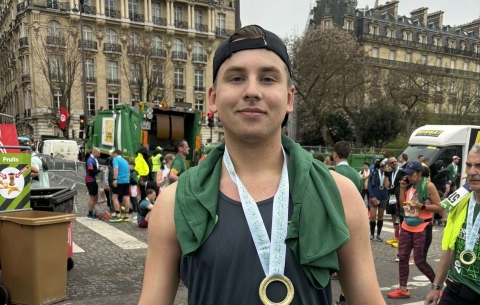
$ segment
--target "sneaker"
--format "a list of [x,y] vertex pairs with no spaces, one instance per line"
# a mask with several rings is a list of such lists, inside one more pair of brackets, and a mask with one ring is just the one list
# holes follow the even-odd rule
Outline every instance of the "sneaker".
[[409,261],[409,265],[415,265],[415,264],[414,260],[410,258]]
[[114,216],[113,216],[108,220],[111,222],[115,223],[122,222],[122,218]]
[[370,240],[372,241],[374,239],[374,235],[370,235]]
[[97,218],[93,215],[87,215],[86,220],[88,220],[93,221],[99,219]]
[[401,290],[401,288],[398,288],[394,291],[387,294],[388,298],[395,299],[403,299],[410,298],[410,293],[408,290],[406,291]]
[[395,248],[398,248],[398,241],[393,243],[390,245]]
[[399,262],[399,256],[398,253],[395,259],[395,262]]
[[383,242],[383,237],[382,239],[381,235],[377,235],[376,238],[377,241],[379,242]]
[[127,217],[122,217],[121,220],[123,222],[130,222],[130,219]]
[[385,243],[388,245],[392,245],[393,243],[397,243],[398,241],[395,237],[394,238],[390,240],[386,240]]

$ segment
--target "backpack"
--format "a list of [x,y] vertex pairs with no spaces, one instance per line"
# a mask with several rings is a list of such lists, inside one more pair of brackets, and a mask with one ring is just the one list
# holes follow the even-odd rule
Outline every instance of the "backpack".
[[40,156],[36,154],[32,157],[37,157],[41,160],[42,166],[43,171],[47,171],[49,170],[48,165],[46,162],[45,158],[42,156]]

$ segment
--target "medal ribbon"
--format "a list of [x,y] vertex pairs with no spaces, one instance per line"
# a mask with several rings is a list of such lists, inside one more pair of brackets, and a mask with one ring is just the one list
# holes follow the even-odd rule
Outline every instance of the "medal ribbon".
[[382,169],[378,169],[378,173],[380,182],[380,186],[378,187],[382,188],[384,185],[385,172],[384,174],[381,170]]
[[474,249],[475,244],[480,228],[480,212],[477,216],[475,220],[475,223],[473,223],[473,216],[475,207],[477,203],[476,202],[475,194],[472,192],[471,197],[469,202],[467,220],[466,233],[466,237],[465,242],[466,240],[465,249],[467,251],[473,251]]
[[273,201],[271,237],[271,242],[256,202],[251,196],[236,174],[234,167],[228,152],[227,147],[225,147],[223,161],[232,180],[237,186],[242,205],[243,210],[264,272],[267,277],[278,276],[284,276],[286,249],[285,239],[287,234],[288,222],[289,190],[289,183],[287,167],[287,158],[284,149],[282,148],[284,159],[281,177],[279,185]]
[[[392,187],[394,185],[396,177],[398,173],[399,169],[397,167],[397,171],[396,169],[395,173],[392,173],[392,182],[391,180]],[[393,187],[392,188],[393,190]]]

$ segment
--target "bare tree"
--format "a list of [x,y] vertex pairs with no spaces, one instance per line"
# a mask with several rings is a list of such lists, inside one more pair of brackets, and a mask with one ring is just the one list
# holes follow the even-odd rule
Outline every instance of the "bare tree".
[[15,106],[13,102],[18,97],[17,93],[19,88],[14,85],[21,76],[22,72],[22,67],[17,64],[16,51],[15,53],[14,44],[6,42],[6,46],[2,50],[2,56],[0,56],[0,113],[5,113],[8,103],[9,103]]
[[[81,48],[76,29],[70,28],[65,28],[60,31],[48,28],[46,29],[39,29],[36,34],[32,45],[33,51],[33,66],[39,73],[45,81],[47,85],[47,89],[37,88],[36,93],[37,101],[49,110],[50,120],[53,124],[57,124],[57,119],[61,107],[64,107],[70,114],[72,107],[72,97],[81,74]],[[70,118],[68,118],[66,124],[66,128],[62,131],[65,138],[69,138],[69,124]],[[53,103],[53,97],[56,91],[59,99],[59,103]]]
[[303,124],[301,128],[303,132],[320,129],[327,140],[326,119],[329,114],[336,113],[340,108],[352,122],[364,104],[364,93],[369,87],[372,81],[369,77],[369,66],[364,64],[369,56],[361,47],[354,36],[342,29],[324,29],[312,27],[301,37],[291,38],[286,40],[292,61],[293,79],[299,100]]

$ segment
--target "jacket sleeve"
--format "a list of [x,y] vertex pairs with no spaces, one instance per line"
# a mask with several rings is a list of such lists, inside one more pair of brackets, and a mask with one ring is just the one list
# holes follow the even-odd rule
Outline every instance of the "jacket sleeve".
[[87,168],[89,175],[93,176],[97,175],[100,171],[97,167],[96,169],[96,165],[93,159],[89,158],[87,161]]
[[369,176],[368,179],[368,189],[370,196],[371,197],[375,197],[375,193],[374,193],[372,185],[373,177],[375,176],[373,172],[371,171]]

